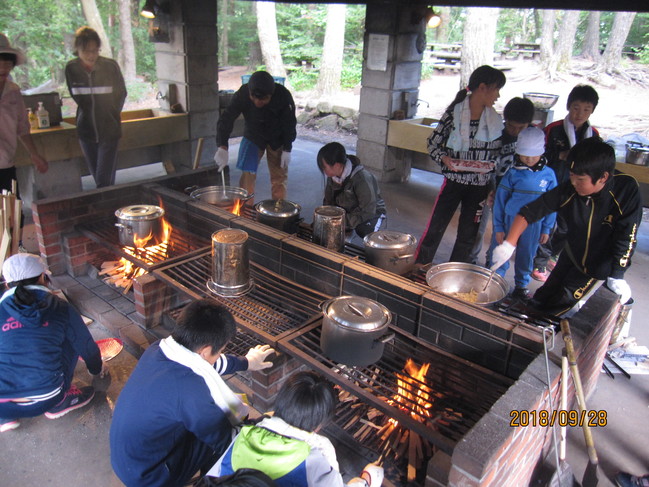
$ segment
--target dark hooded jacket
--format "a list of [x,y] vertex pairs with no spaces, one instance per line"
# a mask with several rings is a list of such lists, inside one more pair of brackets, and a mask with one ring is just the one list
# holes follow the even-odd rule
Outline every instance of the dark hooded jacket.
[[352,165],[351,174],[340,184],[335,183],[332,178],[327,178],[323,202],[324,205],[334,205],[344,208],[346,212],[346,224],[348,228],[354,229],[359,225],[386,213],[385,203],[381,196],[377,180],[360,162],[357,157],[350,158]]
[[564,250],[576,267],[587,276],[601,280],[611,277],[621,279],[631,264],[631,257],[637,244],[637,233],[642,217],[642,203],[637,181],[631,176],[621,173],[617,173],[610,177],[601,191],[590,196],[579,196],[570,182],[563,183],[522,208],[519,212],[530,224],[551,213],[557,211],[567,222],[568,229],[566,245]]
[[65,391],[70,386],[73,370],[79,355],[83,358],[91,374],[98,375],[102,367],[100,351],[78,312],[69,304],[55,296],[46,287],[34,285],[25,287],[36,296],[35,304],[28,306],[20,306],[14,299],[15,287],[5,292],[0,302],[0,399],[29,397],[47,393],[63,385]]

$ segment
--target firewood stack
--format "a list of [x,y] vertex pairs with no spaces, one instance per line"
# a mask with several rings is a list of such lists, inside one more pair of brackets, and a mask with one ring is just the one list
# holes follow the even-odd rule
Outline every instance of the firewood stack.
[[12,181],[12,191],[3,190],[1,195],[2,199],[2,203],[0,209],[0,268],[6,259],[10,256],[19,252],[20,232],[22,202],[16,195],[16,180]]

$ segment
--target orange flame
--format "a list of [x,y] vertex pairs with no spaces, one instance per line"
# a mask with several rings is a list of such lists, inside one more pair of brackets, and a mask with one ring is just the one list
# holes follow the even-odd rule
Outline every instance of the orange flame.
[[241,212],[241,207],[242,209],[243,204],[242,200],[236,199],[233,207],[231,213],[235,215],[240,216]]
[[[408,359],[404,367],[405,374],[396,373],[397,379],[397,393],[393,398],[392,404],[399,404],[402,409],[409,411],[412,417],[420,421],[422,417],[430,418],[431,414],[429,410],[433,406],[431,395],[431,388],[425,384],[426,376],[431,363],[424,364],[419,368],[412,359]],[[397,421],[391,420],[396,424]]]

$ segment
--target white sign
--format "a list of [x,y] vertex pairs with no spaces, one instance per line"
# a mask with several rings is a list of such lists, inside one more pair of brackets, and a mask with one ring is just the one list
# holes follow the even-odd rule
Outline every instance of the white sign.
[[383,71],[387,70],[388,51],[389,41],[389,35],[375,34],[369,34],[368,43],[368,49],[367,68],[371,70]]

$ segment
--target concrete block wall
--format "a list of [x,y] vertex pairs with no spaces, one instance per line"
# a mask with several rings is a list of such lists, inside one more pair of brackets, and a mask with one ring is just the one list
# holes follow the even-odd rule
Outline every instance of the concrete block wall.
[[[422,55],[416,47],[425,33],[423,23],[414,24],[411,22],[413,5],[373,4],[367,6],[364,59],[360,105],[359,128],[357,147],[357,153],[364,165],[382,181],[405,181],[410,173],[410,164],[404,163],[402,152],[387,146],[387,137],[388,123],[396,110],[405,110],[408,115],[416,112],[416,100],[421,77],[421,63]],[[367,67],[369,34],[389,35],[387,63],[385,71],[373,70]],[[406,100],[406,93],[411,101]]]

